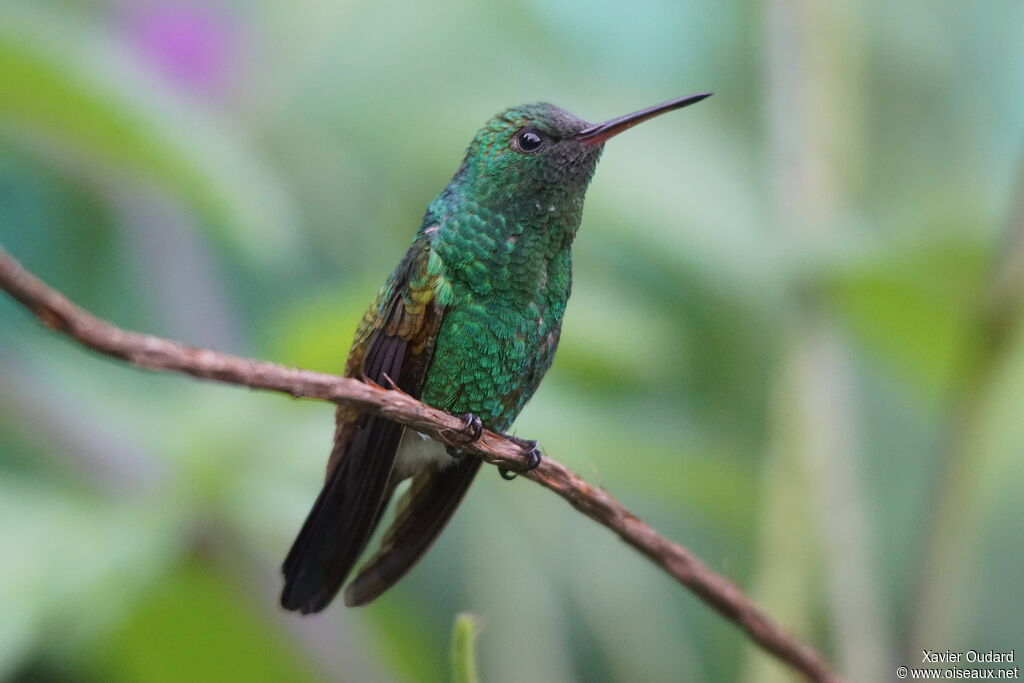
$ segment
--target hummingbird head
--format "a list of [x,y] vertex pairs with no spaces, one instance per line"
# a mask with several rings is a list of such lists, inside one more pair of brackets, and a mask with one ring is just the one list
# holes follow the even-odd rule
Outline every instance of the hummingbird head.
[[529,205],[557,200],[577,200],[581,203],[606,141],[615,135],[659,114],[693,104],[707,98],[711,93],[702,93],[673,100],[594,125],[555,105],[544,103],[522,105],[510,108],[494,116],[474,137],[454,181],[473,191],[475,198],[508,203]]
[[[521,105],[499,113],[478,131],[452,181],[429,207],[421,230],[431,233],[435,250],[451,269],[466,267],[482,292],[492,287],[492,275],[515,264],[567,254],[581,220],[584,197],[606,140],[656,115],[702,101],[711,93],[703,93],[676,99],[595,125],[549,103]],[[536,262],[533,267],[540,273],[548,267]]]
[[554,195],[564,197],[585,192],[603,148],[603,144],[585,144],[577,139],[578,134],[591,125],[569,112],[547,102],[512,107],[494,116],[478,132],[469,146],[460,174],[465,183],[496,201],[529,204],[550,199]]

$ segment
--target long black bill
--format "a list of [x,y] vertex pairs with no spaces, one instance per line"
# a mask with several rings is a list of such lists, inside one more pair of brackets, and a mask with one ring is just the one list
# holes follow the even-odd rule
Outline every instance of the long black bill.
[[675,99],[622,116],[589,127],[577,134],[576,139],[591,144],[600,144],[612,137],[634,126],[666,112],[686,107],[710,97],[713,93],[708,92],[690,95]]

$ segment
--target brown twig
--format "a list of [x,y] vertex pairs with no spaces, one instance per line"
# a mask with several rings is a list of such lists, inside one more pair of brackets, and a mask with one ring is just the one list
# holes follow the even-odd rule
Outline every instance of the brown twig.
[[[334,375],[296,369],[189,346],[152,336],[126,331],[88,313],[32,275],[0,248],[0,286],[38,317],[47,326],[65,334],[88,348],[146,369],[184,373],[198,378],[287,393],[293,396],[355,405],[445,442],[445,432],[457,435],[464,419],[426,405],[401,392]],[[525,476],[554,491],[582,513],[616,533],[622,539],[728,619],[737,624],[758,645],[813,681],[840,681],[815,650],[791,636],[764,614],[736,585],[712,571],[685,548],[668,540],[627,510],[604,489],[595,488],[552,459],[544,458],[540,466]],[[518,470],[527,463],[520,446],[496,433],[485,431],[479,440],[470,445],[452,443],[492,464]]]

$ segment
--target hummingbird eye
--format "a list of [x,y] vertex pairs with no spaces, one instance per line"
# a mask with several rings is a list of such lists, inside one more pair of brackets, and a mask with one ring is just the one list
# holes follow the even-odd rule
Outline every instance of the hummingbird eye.
[[518,151],[524,153],[531,153],[535,152],[543,146],[545,140],[543,136],[536,131],[527,128],[516,133],[513,139],[513,147]]

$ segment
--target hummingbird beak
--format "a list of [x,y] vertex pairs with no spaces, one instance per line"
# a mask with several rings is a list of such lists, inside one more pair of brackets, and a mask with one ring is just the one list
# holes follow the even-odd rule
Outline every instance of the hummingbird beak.
[[591,126],[578,133],[575,138],[582,142],[593,145],[601,144],[610,138],[634,126],[666,112],[689,106],[710,97],[713,93],[705,92],[686,96],[672,100]]

